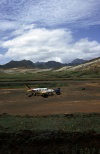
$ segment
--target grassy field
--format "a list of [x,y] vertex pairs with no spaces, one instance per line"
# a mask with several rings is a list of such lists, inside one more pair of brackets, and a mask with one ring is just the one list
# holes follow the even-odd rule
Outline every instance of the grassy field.
[[24,73],[17,73],[19,72],[15,73],[17,72],[13,73],[6,73],[0,72],[0,81],[1,81],[5,80],[3,81],[9,80],[13,81],[17,80],[17,81],[21,80],[19,81],[28,80],[48,80],[46,79],[51,80],[63,80],[68,78],[75,79],[79,78],[82,79],[87,78],[85,79],[90,78],[100,78],[100,71],[95,71],[97,70],[91,71],[88,70],[84,71],[59,71],[61,72],[52,71],[40,72],[36,73],[32,72],[28,73],[30,72]]
[[3,88],[25,88],[25,84],[27,84],[31,86],[29,87],[33,86],[31,87],[37,87],[38,88],[43,87],[41,88],[49,87],[47,88],[61,87],[66,86],[69,84],[67,82],[63,82],[62,80],[62,82],[56,81],[42,81],[44,82],[39,81],[35,82],[37,81],[2,81],[0,82],[0,86],[1,90]]
[[1,115],[0,116],[0,154],[14,154],[12,153],[19,154],[71,154],[99,154],[100,150],[100,114],[95,113],[89,114],[82,114],[76,113],[78,114],[55,115],[49,116],[41,116],[32,117],[27,115],[22,117],[20,116],[13,116],[5,114]]
[[[47,87],[45,86],[52,87],[60,87],[64,86],[64,84],[62,83],[57,83],[54,81],[71,80],[87,80],[100,79],[100,71],[95,71],[97,70],[91,71],[87,70],[83,71],[62,71],[58,72],[53,70],[51,71],[39,72],[35,73],[30,71],[30,72],[22,73],[16,72],[14,73],[10,73],[0,72],[0,88],[17,88],[24,87],[25,82],[26,83],[31,85],[32,84],[34,83],[34,85],[34,86],[39,87]],[[34,82],[35,81],[52,81],[52,83],[46,84],[48,83],[44,83],[36,85],[36,82],[35,84]],[[31,82],[33,81],[33,83]],[[65,85],[66,86],[66,83]]]
[[81,114],[77,113],[76,114],[72,114],[66,115],[68,114],[62,115],[58,115],[42,116],[38,116],[34,117],[26,115],[27,116],[15,116],[4,114],[0,115],[0,132],[13,133],[13,132],[16,133],[23,130],[40,131],[55,131],[72,132],[94,132],[98,134],[100,134],[100,115],[99,113],[85,114],[79,113]]

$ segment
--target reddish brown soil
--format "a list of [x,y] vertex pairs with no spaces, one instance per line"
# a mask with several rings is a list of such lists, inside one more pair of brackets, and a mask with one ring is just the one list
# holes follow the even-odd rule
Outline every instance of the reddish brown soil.
[[[44,98],[40,96],[36,96],[28,97],[26,95],[26,89],[0,89],[0,114],[2,113],[6,113],[18,115],[26,115],[24,114],[33,115],[39,115],[58,114],[68,113],[81,112],[100,112],[100,81],[71,81],[73,82],[65,81],[68,82],[68,86],[65,87],[61,87],[62,93],[61,95],[56,95],[48,97],[49,98]],[[85,90],[82,90],[82,88],[85,88]]]

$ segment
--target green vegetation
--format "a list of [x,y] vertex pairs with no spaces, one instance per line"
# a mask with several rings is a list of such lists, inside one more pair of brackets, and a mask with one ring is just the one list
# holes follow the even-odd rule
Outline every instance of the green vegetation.
[[64,153],[73,154],[99,154],[100,150],[100,114],[95,113],[89,114],[82,114],[76,113],[78,114],[60,115],[45,116],[39,117],[40,116],[32,117],[27,115],[22,117],[23,116],[13,116],[5,114],[1,115],[0,116],[0,153],[3,154],[14,154],[12,153],[19,154],[34,154],[66,154]]
[[78,114],[61,115],[45,116],[39,117],[41,116],[32,117],[27,115],[22,117],[20,116],[13,116],[5,114],[1,115],[0,116],[0,132],[4,132],[8,133],[12,132],[16,132],[16,133],[23,130],[40,131],[55,131],[72,132],[91,132],[89,131],[96,132],[98,135],[100,132],[100,114],[95,113],[89,114],[84,114],[76,113]]
[[58,82],[54,81],[50,82],[49,81],[45,82],[46,81],[42,82],[37,81],[39,82],[31,81],[23,81],[17,82],[19,81],[14,82],[16,81],[11,82],[10,80],[10,82],[6,81],[2,81],[1,83],[0,81],[0,88],[24,88],[25,87],[25,83],[26,84],[30,85],[30,87],[39,88],[43,87],[42,88],[48,87],[49,88],[53,88],[66,86],[69,84],[66,82]]
[[7,73],[0,73],[0,81],[17,81],[15,80],[19,81],[34,80],[62,80],[70,78],[71,79],[73,79],[82,78],[80,79],[87,78],[85,79],[90,78],[100,78],[100,71],[94,70],[95,71],[91,70],[87,70],[83,71],[83,70],[81,71],[62,71],[58,72],[52,71],[41,72],[35,73],[31,72],[33,73],[30,72],[29,74],[29,72],[25,73],[11,73],[13,74]]
[[[48,86],[49,88],[52,87],[57,87],[61,86],[60,87],[65,85],[66,87],[66,84],[64,83],[59,83],[59,84],[54,81],[60,80],[69,80],[69,79],[73,80],[77,80],[94,79],[100,79],[100,71],[95,69],[96,70],[86,70],[82,71],[84,70],[78,71],[62,71],[58,72],[53,70],[53,71],[40,72],[36,73],[31,72],[23,73],[7,73],[1,72],[0,75],[0,88],[17,88],[24,87],[24,85],[25,83],[30,84],[30,85],[34,83],[34,86],[39,87],[44,87]],[[33,82],[35,81],[53,81],[51,84],[43,83],[42,84],[38,83],[37,85]]]

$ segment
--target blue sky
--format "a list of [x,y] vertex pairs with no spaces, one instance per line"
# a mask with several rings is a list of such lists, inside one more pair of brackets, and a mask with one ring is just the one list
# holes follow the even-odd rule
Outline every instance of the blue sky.
[[89,59],[95,58],[100,56],[100,0],[83,0],[48,0],[50,1],[44,0],[0,0],[0,65],[8,62],[11,60],[20,60],[24,59],[31,60],[34,62],[41,61],[47,61],[54,60],[66,63],[71,61],[76,58]]

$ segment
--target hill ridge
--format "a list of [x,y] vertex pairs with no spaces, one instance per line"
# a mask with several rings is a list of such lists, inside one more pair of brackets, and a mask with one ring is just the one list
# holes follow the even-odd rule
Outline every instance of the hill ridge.
[[66,64],[68,63],[63,63],[55,61],[42,62],[38,62],[34,63],[30,60],[26,60],[16,61],[12,60],[9,62],[3,65],[0,65],[0,68],[38,68],[43,69],[56,68],[60,68],[66,66],[74,66],[78,65],[82,63],[85,63],[86,61],[87,60],[79,59],[78,58],[72,61],[73,62]]

